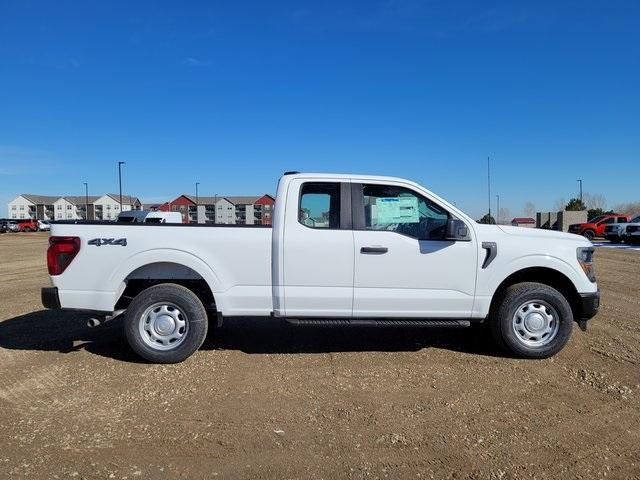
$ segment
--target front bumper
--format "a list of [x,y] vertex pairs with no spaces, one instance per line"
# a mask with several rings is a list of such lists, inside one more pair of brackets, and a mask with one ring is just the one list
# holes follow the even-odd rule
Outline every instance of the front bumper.
[[43,287],[41,290],[41,298],[42,304],[45,308],[50,309],[60,309],[61,307],[57,287]]
[[578,309],[575,320],[583,322],[593,317],[597,314],[600,304],[600,292],[598,289],[596,292],[586,293],[580,293],[580,300],[578,305]]

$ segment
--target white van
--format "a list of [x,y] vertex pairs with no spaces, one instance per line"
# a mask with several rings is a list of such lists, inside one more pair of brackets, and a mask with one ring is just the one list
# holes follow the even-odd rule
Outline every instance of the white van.
[[151,211],[146,216],[143,223],[183,223],[182,216],[180,212]]

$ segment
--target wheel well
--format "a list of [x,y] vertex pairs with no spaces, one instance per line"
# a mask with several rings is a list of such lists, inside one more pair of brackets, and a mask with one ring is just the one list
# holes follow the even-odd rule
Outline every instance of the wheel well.
[[201,301],[207,310],[215,310],[215,298],[208,283],[197,272],[190,268],[180,264],[168,262],[159,262],[145,265],[133,271],[126,277],[124,281],[126,285],[124,290],[116,304],[115,310],[126,309],[135,296],[144,290],[152,286],[164,283],[171,283],[180,285],[185,287],[192,291]]
[[574,315],[579,311],[580,297],[576,289],[571,280],[562,273],[554,269],[542,267],[534,267],[521,270],[514,273],[507,277],[498,287],[493,297],[491,304],[490,311],[493,312],[498,308],[500,301],[509,287],[515,284],[525,282],[535,282],[547,285],[557,290],[564,295],[570,305]]

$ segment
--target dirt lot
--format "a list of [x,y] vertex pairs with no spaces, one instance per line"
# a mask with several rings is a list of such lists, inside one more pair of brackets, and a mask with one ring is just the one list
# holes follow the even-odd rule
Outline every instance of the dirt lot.
[[87,315],[42,310],[38,289],[48,282],[44,260],[45,234],[6,234],[0,238],[0,477],[71,478],[325,478],[640,478],[640,252],[598,249],[596,262],[604,304],[586,334],[575,328],[569,344],[557,357],[540,362],[503,358],[481,331],[466,330],[303,329],[266,319],[230,321],[209,337],[202,350],[183,364],[168,366],[142,364],[125,346],[118,323],[95,329],[86,328]]

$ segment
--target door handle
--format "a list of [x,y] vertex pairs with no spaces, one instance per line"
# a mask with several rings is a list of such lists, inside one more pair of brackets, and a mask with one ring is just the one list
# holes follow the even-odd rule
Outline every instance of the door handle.
[[376,255],[384,254],[388,252],[388,248],[386,247],[361,247],[360,252],[362,254],[378,254]]

